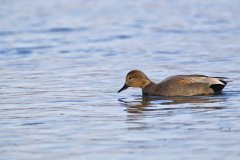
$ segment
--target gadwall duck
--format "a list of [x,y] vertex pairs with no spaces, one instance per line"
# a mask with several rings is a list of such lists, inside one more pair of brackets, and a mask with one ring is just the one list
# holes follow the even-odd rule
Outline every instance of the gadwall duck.
[[189,96],[200,95],[217,94],[221,93],[222,89],[226,86],[227,82],[225,77],[211,77],[203,75],[175,75],[167,78],[157,84],[150,80],[142,71],[138,70],[133,70],[128,73],[126,77],[126,81],[124,85],[118,92],[118,93],[128,88],[129,87],[137,87],[142,89],[142,91],[143,95],[152,96]]

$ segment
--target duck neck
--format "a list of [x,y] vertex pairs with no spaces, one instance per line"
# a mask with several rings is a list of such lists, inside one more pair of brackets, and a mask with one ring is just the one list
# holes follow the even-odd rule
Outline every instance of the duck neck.
[[150,81],[146,86],[142,88],[142,91],[143,95],[152,95],[155,89],[156,83],[155,83],[151,81]]

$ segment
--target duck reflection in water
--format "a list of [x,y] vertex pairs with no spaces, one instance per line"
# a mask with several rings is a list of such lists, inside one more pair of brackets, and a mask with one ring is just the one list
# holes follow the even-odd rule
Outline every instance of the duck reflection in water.
[[[197,96],[187,97],[183,96],[183,97],[179,96],[175,97],[168,97],[148,96],[144,96],[133,99],[122,98],[117,100],[120,102],[128,109],[125,110],[129,113],[141,113],[146,111],[165,110],[187,109],[201,110],[201,111],[205,110],[206,111],[219,109],[223,109],[223,106],[217,105],[219,106],[205,105],[206,104],[214,103],[218,104],[221,102],[225,101],[224,97],[220,95],[215,95],[211,96]],[[181,105],[177,106],[176,104],[190,104],[188,105]],[[174,105],[172,106],[169,105]]]

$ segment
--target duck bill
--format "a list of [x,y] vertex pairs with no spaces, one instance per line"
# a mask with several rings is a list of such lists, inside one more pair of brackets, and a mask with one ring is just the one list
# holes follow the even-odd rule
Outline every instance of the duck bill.
[[118,92],[119,93],[124,90],[126,90],[129,86],[125,84],[124,85]]

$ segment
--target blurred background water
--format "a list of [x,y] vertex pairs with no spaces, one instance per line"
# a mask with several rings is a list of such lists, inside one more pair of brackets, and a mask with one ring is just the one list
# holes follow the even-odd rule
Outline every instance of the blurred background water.
[[[206,1],[194,0],[141,0],[135,1],[121,0],[43,0],[39,1],[25,0],[0,0],[0,133],[0,160],[33,159],[55,159],[84,160],[107,159],[116,160],[129,159],[133,160],[146,159],[182,160],[189,159],[200,160],[204,159],[211,160],[221,159],[238,160],[240,156],[240,75],[240,0],[210,0]],[[230,77],[231,81],[224,90],[223,94],[219,96],[198,97],[158,98],[150,99],[141,97],[141,91],[137,89],[129,89],[119,94],[115,93],[123,86],[126,73],[133,69],[141,69],[152,79],[157,82],[172,74],[201,74]]]

